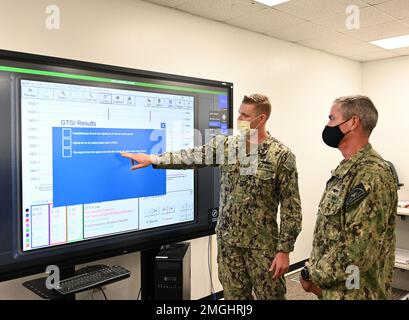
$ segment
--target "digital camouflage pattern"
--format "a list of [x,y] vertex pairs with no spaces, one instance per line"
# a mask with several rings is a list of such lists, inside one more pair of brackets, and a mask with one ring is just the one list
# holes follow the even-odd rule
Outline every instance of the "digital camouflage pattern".
[[[207,144],[191,149],[165,153],[157,157],[154,167],[158,168],[179,169],[199,168],[206,166],[220,166],[221,172],[221,187],[219,211],[219,216],[216,229],[217,238],[237,247],[289,252],[293,251],[296,239],[301,229],[301,204],[298,186],[298,177],[295,158],[294,154],[285,146],[270,135],[262,144],[258,145],[257,157],[243,159],[239,157],[234,158],[232,154],[240,150],[242,136],[218,136],[214,138]],[[277,212],[280,203],[280,229],[277,223]]]
[[[253,145],[257,150],[248,150],[251,156],[241,157],[246,154],[245,140],[243,136],[217,136],[206,145],[192,149],[165,153],[157,158],[154,167],[176,169],[199,168],[205,166],[221,166],[221,187],[218,222],[216,228],[218,248],[218,257],[219,279],[223,287],[225,299],[252,299],[252,289],[257,299],[285,299],[286,290],[284,277],[274,280],[272,273],[268,271],[277,251],[292,252],[296,239],[301,229],[302,218],[295,156],[287,147],[269,135],[261,145]],[[277,212],[280,203],[280,231],[277,222]]]
[[222,241],[218,241],[218,273],[220,282],[223,284],[223,294],[225,300],[253,300],[253,290],[256,298],[263,300],[285,300],[286,287],[285,278],[281,277],[273,280],[272,273],[267,272],[271,265],[275,252],[267,250],[251,249],[228,245]]
[[[387,162],[368,144],[349,160],[343,162],[332,172],[332,176],[327,185],[319,206],[315,230],[309,269],[312,282],[323,290],[321,299],[386,299],[390,298],[395,255],[395,217],[397,213],[397,183]],[[355,266],[359,268],[359,289],[348,289],[347,280],[352,274],[347,273],[348,266]]]

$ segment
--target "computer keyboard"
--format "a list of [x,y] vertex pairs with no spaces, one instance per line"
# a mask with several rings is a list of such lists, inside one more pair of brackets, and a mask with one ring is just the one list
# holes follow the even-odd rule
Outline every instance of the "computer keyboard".
[[68,294],[82,291],[91,288],[100,286],[114,280],[118,280],[129,277],[130,271],[120,266],[115,265],[110,267],[108,266],[104,266],[99,269],[86,272],[80,274],[60,281],[55,288],[60,293],[65,295]]

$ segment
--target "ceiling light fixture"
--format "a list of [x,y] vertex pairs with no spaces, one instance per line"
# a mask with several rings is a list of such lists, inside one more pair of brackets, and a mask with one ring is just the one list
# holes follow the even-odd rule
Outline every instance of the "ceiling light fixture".
[[255,1],[272,7],[282,3],[288,2],[291,0],[255,0]]
[[390,50],[400,48],[409,47],[409,35],[402,35],[404,36],[400,36],[383,39],[378,40],[369,42],[371,43],[382,48]]

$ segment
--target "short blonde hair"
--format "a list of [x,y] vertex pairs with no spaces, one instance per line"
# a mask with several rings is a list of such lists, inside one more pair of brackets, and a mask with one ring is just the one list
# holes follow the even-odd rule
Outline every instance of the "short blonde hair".
[[244,97],[242,103],[246,104],[250,104],[255,106],[257,111],[260,115],[262,113],[266,114],[267,118],[268,119],[271,113],[271,104],[268,97],[264,95],[260,94],[254,94],[247,96],[246,94]]

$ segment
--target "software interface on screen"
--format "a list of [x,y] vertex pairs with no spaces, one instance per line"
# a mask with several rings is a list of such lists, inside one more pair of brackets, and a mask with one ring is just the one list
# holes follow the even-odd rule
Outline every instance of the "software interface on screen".
[[194,176],[192,170],[156,170],[150,167],[130,172],[131,161],[120,156],[120,152],[156,153],[193,147],[195,99],[192,95],[168,94],[29,80],[20,80],[21,95],[22,209],[23,247],[24,251],[70,243],[110,235],[164,226],[194,220]]

